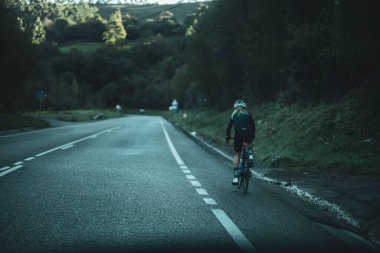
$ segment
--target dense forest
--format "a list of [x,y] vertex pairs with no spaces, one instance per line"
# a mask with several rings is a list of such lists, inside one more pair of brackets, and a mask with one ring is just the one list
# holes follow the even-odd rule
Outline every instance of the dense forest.
[[0,68],[2,89],[0,112],[33,110],[37,108],[36,91],[43,90],[48,94],[44,105],[53,110],[98,107],[113,107],[117,104],[131,108],[166,109],[173,98],[178,98],[181,108],[210,108],[219,110],[228,109],[235,99],[242,98],[253,104],[280,100],[284,103],[315,103],[331,101],[348,95],[375,101],[379,98],[380,64],[380,15],[380,2],[375,0],[280,0],[221,0],[208,2],[191,9],[186,17],[179,19],[169,8],[153,15],[137,17],[132,15],[133,4],[114,6],[109,16],[102,15],[102,10],[111,6],[100,1],[0,0]]

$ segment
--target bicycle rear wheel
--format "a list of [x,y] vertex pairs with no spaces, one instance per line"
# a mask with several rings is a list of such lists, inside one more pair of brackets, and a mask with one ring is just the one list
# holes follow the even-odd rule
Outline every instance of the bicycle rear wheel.
[[247,168],[239,175],[238,186],[237,184],[238,189],[241,189],[243,193],[246,193],[248,188],[249,178],[249,174],[247,173],[248,169]]
[[241,189],[244,183],[243,177],[243,173],[240,173],[238,179],[238,184],[237,185],[238,189]]
[[242,173],[241,177],[242,185],[242,189],[244,193],[248,193],[247,192],[249,181],[249,169],[247,169]]

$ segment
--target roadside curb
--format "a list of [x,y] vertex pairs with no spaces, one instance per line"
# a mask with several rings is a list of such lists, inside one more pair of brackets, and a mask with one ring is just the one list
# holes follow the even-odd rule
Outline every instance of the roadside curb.
[[[264,181],[268,183],[278,185],[302,200],[318,207],[321,211],[326,211],[331,215],[350,227],[352,231],[355,231],[367,237],[372,243],[378,247],[380,244],[380,218],[377,218],[369,222],[364,223],[364,222],[357,219],[349,212],[339,205],[325,198],[312,193],[305,189],[290,181],[285,181],[270,175],[272,170],[269,168],[256,168],[251,171],[257,179]],[[220,156],[229,161],[232,161],[232,154],[227,154],[223,151],[209,143],[205,140],[198,136],[196,132],[190,132],[179,125],[166,118],[170,122],[196,143],[215,154]]]

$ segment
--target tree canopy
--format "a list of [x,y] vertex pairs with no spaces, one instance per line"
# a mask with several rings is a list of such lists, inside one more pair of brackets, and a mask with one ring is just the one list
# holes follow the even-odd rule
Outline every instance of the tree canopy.
[[[35,91],[42,88],[48,92],[47,107],[54,109],[100,106],[112,106],[116,103],[134,107],[149,107],[165,109],[173,98],[177,98],[184,107],[190,108],[207,106],[214,109],[226,109],[234,100],[243,98],[252,104],[280,100],[286,103],[322,102],[336,99],[351,93],[365,97],[379,93],[380,41],[380,17],[377,12],[380,2],[369,0],[358,1],[352,0],[282,0],[221,0],[200,4],[183,20],[178,20],[174,9],[162,9],[153,16],[132,16],[133,8],[109,5],[92,1],[4,0],[0,4],[1,34],[0,49],[1,55],[0,70],[4,79],[0,110],[29,109],[35,104]],[[99,10],[111,10],[108,20],[101,15]]]

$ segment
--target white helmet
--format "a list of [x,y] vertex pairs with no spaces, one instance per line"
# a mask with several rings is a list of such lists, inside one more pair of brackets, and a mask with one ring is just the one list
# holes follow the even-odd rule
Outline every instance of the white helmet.
[[234,109],[239,108],[237,107],[241,107],[245,109],[246,107],[246,103],[242,100],[238,100],[236,101],[235,101],[234,105]]

